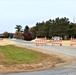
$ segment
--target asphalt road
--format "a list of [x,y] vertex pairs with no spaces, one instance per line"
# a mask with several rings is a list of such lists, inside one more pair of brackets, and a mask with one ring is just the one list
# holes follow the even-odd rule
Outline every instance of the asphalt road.
[[66,46],[55,46],[57,45],[52,46],[51,44],[47,44],[46,46],[36,46],[35,42],[32,42],[20,40],[10,40],[16,42],[17,44],[26,46],[33,47],[44,50],[54,51],[57,52],[70,55],[75,56],[76,56],[76,47]]
[[[10,74],[0,74],[1,75],[76,75],[76,64],[69,64],[71,65],[67,65],[65,68],[65,66],[61,67],[57,67],[52,69],[41,71],[30,72],[16,73],[12,74],[14,73]],[[65,54],[71,55],[75,57],[76,57],[76,47],[72,47],[60,46],[53,46],[50,44],[45,45],[47,46],[36,46],[34,42],[29,42],[21,40],[17,40],[13,39],[14,40],[10,40],[16,42],[18,44],[20,44],[26,46],[38,48],[44,50],[54,51],[57,52]]]

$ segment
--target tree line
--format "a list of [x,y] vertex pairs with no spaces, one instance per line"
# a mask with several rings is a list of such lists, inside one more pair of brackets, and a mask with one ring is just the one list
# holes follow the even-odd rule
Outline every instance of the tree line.
[[69,39],[71,37],[75,37],[76,39],[76,23],[74,23],[70,22],[68,18],[64,17],[65,18],[61,18],[57,17],[59,18],[52,19],[54,20],[50,19],[48,21],[44,22],[45,21],[39,22],[37,22],[35,26],[30,29],[30,30],[32,33],[35,39],[36,35],[38,37],[45,37],[46,35],[47,38],[51,38],[53,36],[60,36],[64,38],[62,39]]
[[63,38],[64,39],[68,39],[72,37],[76,38],[76,23],[73,23],[68,20],[70,19],[65,17],[61,18],[58,17],[54,19],[50,19],[44,22],[45,21],[39,22],[37,22],[36,25],[32,26],[34,27],[29,28],[29,27],[27,24],[23,30],[21,25],[16,25],[15,30],[16,28],[15,35],[13,36],[14,35],[10,33],[9,34],[10,35],[6,35],[8,34],[7,32],[5,32],[2,34],[6,37],[11,37],[12,38],[13,37],[17,38],[18,39],[31,40],[37,37],[43,38],[44,37],[51,38],[53,36],[59,36]]

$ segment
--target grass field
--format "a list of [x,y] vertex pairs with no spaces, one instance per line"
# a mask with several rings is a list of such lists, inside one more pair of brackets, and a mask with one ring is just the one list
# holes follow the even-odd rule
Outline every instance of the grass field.
[[64,63],[65,61],[56,55],[54,54],[52,54],[48,55],[50,54],[46,54],[39,52],[38,52],[32,49],[28,49],[12,45],[7,45],[5,46],[0,46],[0,73],[9,73],[13,72],[11,73],[15,72],[19,72],[30,71],[34,71],[38,70],[47,69],[55,67],[56,64]]
[[42,53],[36,52],[32,50],[29,50],[24,48],[18,47],[12,45],[8,45],[6,46],[0,46],[0,65],[4,65],[13,64],[18,64],[31,63],[36,63],[40,62],[44,59],[48,57],[48,55]]

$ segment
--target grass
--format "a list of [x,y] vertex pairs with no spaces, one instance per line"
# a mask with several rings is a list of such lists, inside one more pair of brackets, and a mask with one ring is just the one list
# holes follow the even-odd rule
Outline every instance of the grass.
[[14,64],[18,64],[31,63],[36,63],[40,62],[44,59],[48,57],[48,55],[41,53],[31,50],[25,49],[26,48],[17,47],[12,45],[8,45],[6,46],[0,46],[0,66],[1,64],[4,65]]

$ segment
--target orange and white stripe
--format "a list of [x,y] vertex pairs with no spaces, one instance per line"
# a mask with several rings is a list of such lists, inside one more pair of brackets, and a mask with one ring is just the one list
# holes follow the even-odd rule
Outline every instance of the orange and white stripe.
[[62,40],[52,40],[52,45],[57,45],[62,46]]
[[36,46],[42,45],[40,46],[46,45],[47,41],[45,38],[36,38],[35,40]]
[[70,46],[72,46],[76,45],[76,39],[71,38],[70,42],[71,40]]

